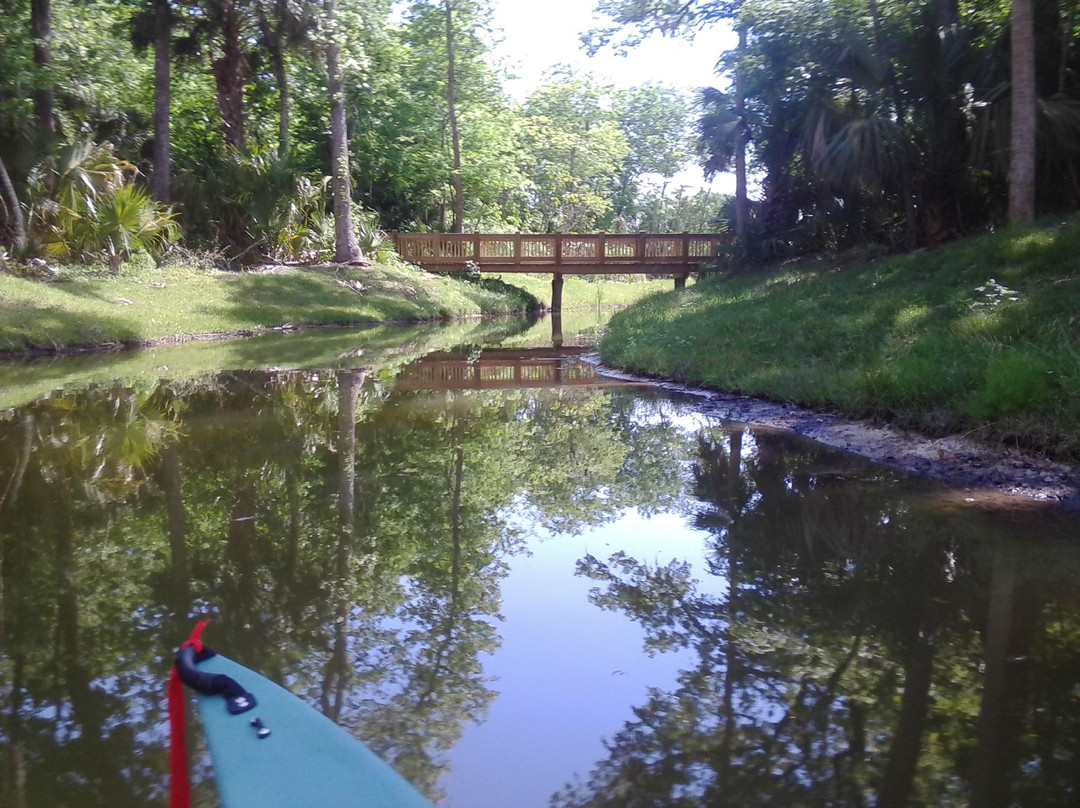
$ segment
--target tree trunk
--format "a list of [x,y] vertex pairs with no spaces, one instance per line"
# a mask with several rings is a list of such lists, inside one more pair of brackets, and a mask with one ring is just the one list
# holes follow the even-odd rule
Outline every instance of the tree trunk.
[[1019,555],[1012,547],[996,547],[993,555],[984,634],[984,669],[979,715],[975,734],[979,741],[974,751],[970,805],[974,808],[1007,808],[1013,805],[1012,784],[1020,772],[1020,739],[1022,735],[1028,663],[1042,605],[1039,597],[1032,587],[1024,585],[1018,574]]
[[746,234],[749,215],[749,206],[747,192],[746,153],[747,138],[744,79],[745,70],[742,63],[747,47],[747,38],[746,25],[738,16],[737,10],[736,22],[738,33],[738,47],[735,77],[735,107],[738,120],[734,155],[736,187],[735,200],[735,237],[740,249],[745,253],[746,249]]
[[[453,455],[453,469],[450,478],[450,507],[448,518],[451,530],[452,551],[451,556],[450,585],[447,597],[447,611],[441,622],[442,639],[431,654],[425,684],[417,700],[416,706],[420,707],[427,704],[435,697],[440,679],[440,673],[444,672],[445,661],[454,644],[455,631],[460,621],[461,606],[462,558],[462,543],[464,460],[464,434],[465,425],[458,407],[454,407],[455,415],[454,425],[455,445]],[[451,393],[452,399],[461,394]]]
[[260,593],[258,570],[260,559],[257,524],[257,493],[253,478],[243,475],[234,482],[234,493],[227,533],[225,560],[232,575],[231,602],[226,604],[230,615],[238,626],[255,625]]
[[34,64],[39,68],[35,81],[37,87],[33,92],[34,113],[40,130],[49,140],[55,133],[54,110],[52,80],[47,74],[51,59],[50,41],[51,37],[51,15],[50,0],[31,0],[31,27],[34,40],[33,53]]
[[[27,413],[22,418],[23,438],[22,450],[18,453],[15,468],[12,475],[0,496],[0,515],[4,512],[6,505],[13,509],[17,500],[33,449],[33,440],[34,420],[32,415]],[[5,640],[5,628],[4,547],[4,541],[0,538],[0,648],[4,648]]]
[[1033,5],[1032,0],[1013,0],[1011,15],[1011,54],[1012,102],[1010,151],[1008,221],[1013,224],[1031,223],[1035,218],[1036,128],[1037,102],[1036,98]]
[[27,234],[20,204],[13,184],[3,162],[0,157],[0,197],[12,234],[12,245],[17,252],[25,249],[27,242]]
[[279,122],[278,145],[278,156],[282,161],[287,157],[289,149],[290,106],[291,102],[287,73],[285,69],[283,54],[279,50],[273,54],[275,79],[278,85],[279,95]]
[[914,645],[905,664],[905,680],[899,720],[889,751],[889,757],[880,788],[878,805],[882,808],[902,808],[910,804],[929,711],[931,707],[931,686],[935,649],[932,640],[921,633],[914,638]]
[[889,749],[889,757],[880,783],[878,803],[879,808],[903,808],[911,804],[929,715],[933,705],[931,690],[940,618],[936,607],[944,585],[945,547],[935,542],[926,549],[920,569],[920,587],[910,592],[911,609],[905,642],[904,689],[901,701],[899,718]]
[[463,233],[463,185],[461,167],[461,154],[458,118],[456,108],[456,83],[454,53],[454,42],[452,18],[452,0],[445,0],[447,64],[447,81],[446,90],[451,137],[453,166],[453,216],[451,233]]
[[285,3],[280,0],[276,5],[276,18],[273,24],[262,4],[257,6],[259,24],[265,48],[269,53],[279,97],[278,156],[283,161],[289,152],[289,125],[291,100],[287,73],[284,60],[284,20],[288,10]]
[[365,377],[364,371],[351,370],[337,372],[338,394],[337,453],[338,457],[338,541],[330,600],[334,608],[334,642],[324,672],[320,698],[321,710],[334,721],[340,720],[346,690],[349,681],[347,624],[349,611],[348,590],[347,584],[350,573],[350,561],[355,544],[356,420],[359,393]]
[[166,204],[170,201],[171,142],[170,127],[171,79],[171,15],[170,0],[155,0],[154,39],[154,106],[153,121],[154,137],[152,161],[151,193],[158,202]]
[[171,595],[178,611],[182,608],[186,611],[188,586],[190,577],[186,543],[187,539],[186,511],[182,494],[182,471],[178,448],[172,444],[161,452],[160,470],[162,490],[165,498],[170,554]]
[[335,262],[340,263],[349,263],[362,260],[362,255],[353,229],[351,211],[351,187],[344,82],[339,63],[339,49],[337,41],[335,0],[324,0],[325,20],[328,29],[328,39],[325,46],[330,98],[330,116],[331,120],[330,145],[333,209],[335,224]]
[[223,132],[227,143],[240,151],[246,144],[243,101],[244,59],[241,44],[241,24],[236,0],[222,0],[220,7],[222,15],[221,27],[222,41],[222,56],[211,63],[217,90],[217,101],[223,122]]

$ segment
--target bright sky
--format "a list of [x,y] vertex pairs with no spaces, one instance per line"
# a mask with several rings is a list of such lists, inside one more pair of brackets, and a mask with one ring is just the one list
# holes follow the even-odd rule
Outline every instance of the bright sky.
[[[719,83],[713,69],[720,53],[735,46],[734,33],[726,26],[715,26],[699,33],[693,41],[654,37],[629,52],[624,58],[606,49],[590,59],[580,46],[580,34],[598,26],[593,14],[594,0],[494,0],[495,27],[502,29],[503,40],[495,54],[517,79],[507,84],[507,88],[516,98],[524,98],[541,83],[545,72],[554,65],[566,64],[580,71],[591,72],[620,86],[635,86],[651,81],[693,90]],[[701,187],[724,193],[734,193],[734,180],[730,175],[719,175],[710,186],[705,184],[700,169],[691,168],[676,176],[669,188],[684,185],[694,188]]]
[[622,86],[633,86],[652,81],[693,89],[715,84],[714,66],[721,53],[735,45],[734,36],[727,26],[716,26],[699,33],[693,42],[680,39],[654,37],[623,57],[615,55],[608,48],[590,59],[580,45],[580,35],[598,25],[590,0],[494,0],[495,25],[503,31],[504,40],[497,52],[521,78],[510,85],[509,90],[517,96],[525,96],[539,84],[546,69],[557,64],[568,64],[577,69],[599,74]]

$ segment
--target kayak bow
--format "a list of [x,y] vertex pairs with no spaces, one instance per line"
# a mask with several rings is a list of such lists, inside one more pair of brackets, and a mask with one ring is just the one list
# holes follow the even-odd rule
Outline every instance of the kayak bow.
[[[189,798],[182,724],[183,700],[181,681],[197,693],[197,706],[213,763],[215,777],[222,808],[432,808],[431,803],[392,768],[342,728],[284,688],[204,646],[199,638],[206,622],[201,622],[180,650],[169,687],[170,715],[173,722],[171,808],[188,808]],[[177,732],[177,708],[180,714],[180,726]]]

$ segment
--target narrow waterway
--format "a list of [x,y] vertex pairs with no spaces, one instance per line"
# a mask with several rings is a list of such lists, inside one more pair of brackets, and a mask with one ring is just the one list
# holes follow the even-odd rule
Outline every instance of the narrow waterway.
[[[1075,807],[1080,791],[1080,521],[1055,512],[967,509],[927,484],[782,432],[715,420],[690,399],[603,377],[579,358],[607,315],[566,316],[552,346],[551,323],[489,322],[443,328],[322,332],[0,368],[0,806],[16,808],[119,808],[167,804],[167,732],[164,687],[173,651],[198,616],[213,616],[206,639],[226,654],[286,685],[363,740],[443,808],[753,805]],[[196,805],[217,805],[210,762],[198,742],[192,751]]]

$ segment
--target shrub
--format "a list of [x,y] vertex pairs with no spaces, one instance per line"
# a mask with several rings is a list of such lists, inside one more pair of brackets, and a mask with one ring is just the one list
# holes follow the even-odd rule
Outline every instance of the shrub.
[[32,248],[61,260],[81,260],[104,259],[115,272],[134,250],[142,249],[157,256],[179,236],[175,211],[152,200],[146,191],[134,185],[138,173],[133,165],[116,157],[110,144],[99,145],[84,141],[69,144],[36,165],[30,175],[30,213],[29,220]]

